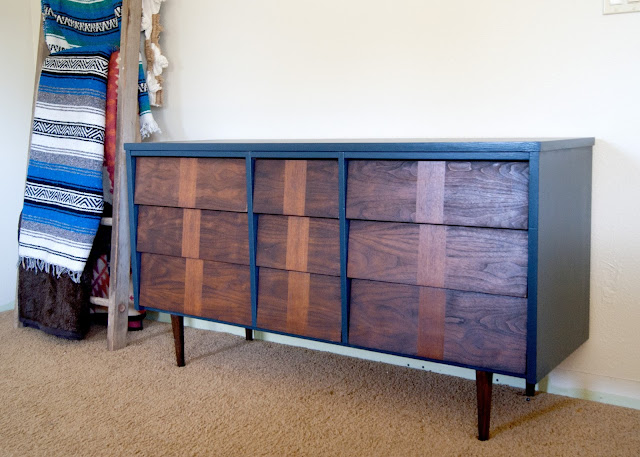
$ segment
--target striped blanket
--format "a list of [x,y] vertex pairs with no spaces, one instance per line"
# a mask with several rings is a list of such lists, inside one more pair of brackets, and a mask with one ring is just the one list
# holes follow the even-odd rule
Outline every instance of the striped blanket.
[[107,73],[111,48],[81,47],[53,54],[44,61],[34,115],[31,149],[19,241],[19,254],[25,268],[43,270],[58,275],[67,273],[78,282],[90,252],[103,209],[102,168],[104,153],[105,114]]
[[[42,0],[45,39],[51,53],[43,65],[34,115],[32,140],[19,239],[19,253],[24,269],[49,272],[57,276],[67,274],[77,283],[84,269],[103,210],[102,169],[104,153],[106,92],[109,56],[119,46],[122,0]],[[139,83],[139,102],[143,138],[158,130],[151,114],[145,84]]]

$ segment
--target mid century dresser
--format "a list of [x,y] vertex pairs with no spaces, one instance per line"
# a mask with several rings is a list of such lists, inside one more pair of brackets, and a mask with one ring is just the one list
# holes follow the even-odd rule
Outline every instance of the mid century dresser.
[[134,294],[137,307],[171,313],[179,366],[184,364],[183,316],[189,316],[245,327],[248,340],[255,329],[476,369],[479,439],[488,439],[493,372],[524,378],[527,395],[532,395],[535,385],[588,338],[589,312],[591,172],[593,138],[541,140],[423,141],[142,143],[127,145]]

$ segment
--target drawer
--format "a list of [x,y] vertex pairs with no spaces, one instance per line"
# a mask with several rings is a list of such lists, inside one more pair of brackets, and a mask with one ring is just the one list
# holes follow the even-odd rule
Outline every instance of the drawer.
[[258,220],[257,259],[257,265],[265,267],[338,276],[340,275],[340,239],[339,220],[329,219],[288,216],[261,215]]
[[352,160],[348,165],[346,218],[357,219],[503,228],[526,229],[528,224],[528,192],[529,170],[527,162],[445,161],[404,161],[382,160],[378,161]]
[[336,342],[341,341],[341,301],[340,278],[331,276],[313,274],[264,268],[260,268],[258,286],[258,307],[257,311],[258,327],[270,330]]
[[370,281],[352,280],[349,328],[349,344],[401,354],[451,362],[496,371],[505,371],[517,374],[525,373],[526,337],[526,299],[521,298]]
[[527,297],[528,236],[527,231],[416,224],[364,221],[354,220],[350,222],[349,237],[347,275],[352,278],[377,280],[391,282],[523,297]]
[[134,203],[138,204],[246,212],[247,208],[246,179],[246,165],[243,159],[146,157],[138,157],[136,161],[136,179]]
[[260,213],[338,218],[339,187],[338,172],[338,162],[334,160],[283,160],[263,159],[255,161],[255,182],[253,199],[254,211]]
[[195,258],[249,265],[248,227],[247,214],[230,212],[150,206],[140,206],[138,216],[138,230],[137,251],[181,257]]
[[247,266],[143,253],[141,257],[139,302],[141,306],[177,313],[212,319],[247,326],[251,325],[250,268]]

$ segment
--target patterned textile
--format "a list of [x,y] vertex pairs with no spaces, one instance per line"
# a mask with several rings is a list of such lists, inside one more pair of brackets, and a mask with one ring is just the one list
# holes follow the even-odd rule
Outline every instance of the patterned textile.
[[138,86],[138,100],[140,120],[140,132],[143,139],[148,137],[152,134],[160,131],[158,126],[152,115],[148,93],[148,88],[141,60],[139,65]]
[[[50,52],[54,53],[61,50],[85,46],[107,46],[114,49],[120,47],[120,32],[122,9],[122,0],[42,0],[42,10],[44,21],[45,39]],[[148,89],[140,58],[140,66],[139,71],[142,75],[142,81],[139,81],[140,122],[140,132],[143,139],[160,130],[151,113],[148,93]]]
[[[107,89],[107,74],[110,55],[119,46],[122,0],[42,0],[45,39],[52,54],[46,59],[41,76],[32,129],[32,143],[19,241],[19,254],[24,268],[47,271],[57,276],[68,274],[77,283],[85,266],[103,209],[102,172],[105,136],[105,112]],[[145,87],[139,84],[139,94],[141,133],[144,138],[158,129],[151,114]]]
[[19,240],[19,254],[25,267],[49,272],[52,266],[57,277],[67,272],[77,282],[84,269],[103,210],[102,181],[102,165],[104,153],[105,101],[108,63],[111,49],[83,47],[57,53],[50,56],[44,62],[34,114],[32,141]]
[[122,9],[122,0],[42,0],[42,11],[44,19],[44,29],[47,46],[52,53],[78,46],[96,46],[101,45],[115,47],[120,45],[120,29]]

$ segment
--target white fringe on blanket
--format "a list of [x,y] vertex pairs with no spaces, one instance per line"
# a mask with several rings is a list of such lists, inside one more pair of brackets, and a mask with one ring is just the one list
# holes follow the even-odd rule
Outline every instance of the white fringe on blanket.
[[54,274],[58,279],[63,275],[68,275],[75,283],[79,283],[82,275],[82,271],[79,272],[73,271],[65,267],[49,263],[43,260],[26,257],[20,257],[20,263],[25,270],[28,271],[44,272],[48,274]]

